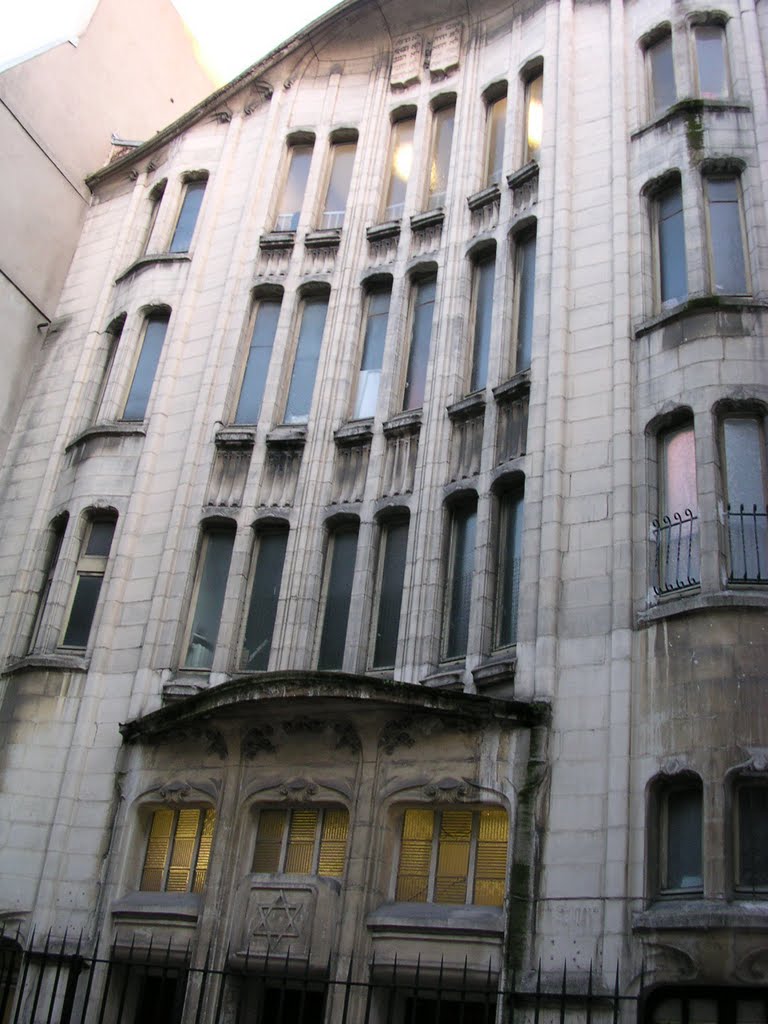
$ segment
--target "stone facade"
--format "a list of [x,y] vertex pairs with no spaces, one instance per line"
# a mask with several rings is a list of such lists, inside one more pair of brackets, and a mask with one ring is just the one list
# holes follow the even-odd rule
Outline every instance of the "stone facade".
[[[557,988],[566,967],[574,992],[626,992],[622,1020],[768,1020],[758,986],[768,965],[767,762],[763,688],[767,568],[765,324],[768,12],[760,1],[705,11],[691,2],[481,3],[350,0],[166,130],[88,180],[94,199],[3,468],[0,585],[3,666],[0,908],[25,949],[32,933],[78,934],[90,953],[167,946],[180,963],[244,969],[277,953],[339,979],[398,961],[410,971],[444,969],[469,998],[513,976]],[[198,831],[185,880],[172,885],[172,843],[186,810]],[[291,869],[299,810],[314,821],[303,870]],[[331,813],[342,847],[333,871],[321,868]],[[331,994],[326,1019],[343,1019]]]

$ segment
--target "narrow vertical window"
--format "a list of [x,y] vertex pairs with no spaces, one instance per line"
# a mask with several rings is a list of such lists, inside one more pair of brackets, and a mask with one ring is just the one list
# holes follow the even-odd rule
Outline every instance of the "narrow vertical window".
[[492,319],[495,269],[495,254],[491,254],[476,263],[474,270],[474,286],[473,290],[474,318],[472,371],[470,381],[470,391],[474,392],[485,388],[487,383]]
[[414,299],[411,339],[403,405],[404,410],[420,409],[424,401],[436,288],[436,279],[431,277],[422,280],[416,285]]
[[291,146],[289,165],[278,208],[275,225],[275,231],[295,231],[298,225],[308,178],[313,149],[311,144]]
[[676,183],[658,194],[655,199],[655,209],[657,221],[658,277],[659,297],[662,306],[682,301],[687,297],[687,266],[681,184]]
[[308,422],[328,305],[328,299],[324,296],[305,299],[303,304],[302,317],[285,414],[284,422],[294,424]]
[[728,549],[728,563],[729,579],[733,582],[768,582],[768,547],[766,469],[766,449],[762,420],[743,416],[726,418],[723,422],[723,448],[727,505]]
[[30,636],[29,651],[34,650],[39,642],[41,627],[56,571],[69,517],[66,512],[55,519],[51,525],[49,532],[45,564],[45,575],[42,587],[38,596],[33,625]]
[[534,319],[535,271],[536,263],[536,231],[523,235],[515,240],[515,311],[514,315],[515,337],[515,371],[520,372],[529,368],[531,362]]
[[119,345],[125,321],[125,315],[122,314],[111,322],[106,331],[107,339],[107,347],[104,357],[99,384],[94,403],[94,422],[103,416],[104,399]]
[[443,207],[446,201],[448,176],[450,165],[453,133],[455,117],[455,105],[440,107],[434,114],[429,176],[427,209],[431,210]]
[[164,180],[155,185],[151,190],[149,196],[149,214],[144,234],[144,241],[142,247],[142,253],[148,253],[152,251],[151,246],[153,233],[159,212],[160,207],[166,186],[166,181]]
[[240,667],[245,670],[262,671],[268,669],[288,538],[288,525],[270,527],[259,532],[257,540],[257,552],[253,570],[251,588]]
[[465,656],[467,649],[471,603],[471,592],[474,567],[476,529],[476,499],[457,506],[452,510],[447,592],[445,640],[445,656],[450,659]]
[[189,628],[189,635],[184,663],[186,668],[201,669],[211,669],[218,635],[235,535],[235,528],[221,525],[204,531],[192,603],[194,611]]
[[380,571],[378,591],[378,603],[374,652],[372,663],[374,668],[394,667],[396,659],[408,537],[408,519],[391,521],[382,528],[380,555]]
[[734,178],[707,178],[705,182],[709,232],[710,268],[712,291],[716,293],[733,294],[743,294],[748,291],[738,181]]
[[730,93],[725,41],[725,30],[722,25],[714,24],[695,25],[693,30],[696,56],[696,67],[698,82],[698,95],[703,98],[726,99]]
[[186,183],[181,207],[170,246],[169,251],[173,253],[183,253],[188,251],[190,247],[207,183],[206,180],[194,180]]
[[486,153],[484,183],[485,187],[500,183],[502,178],[507,107],[507,97],[506,92],[487,103]]
[[736,818],[736,885],[738,889],[765,892],[768,888],[768,786],[765,781],[745,782],[737,787],[735,804]]
[[502,494],[499,501],[499,545],[498,558],[499,574],[497,594],[497,643],[498,647],[511,646],[517,642],[517,634],[520,570],[522,545],[523,510],[524,506],[522,489],[506,491]]
[[663,593],[699,585],[699,556],[698,511],[694,431],[692,423],[674,429],[664,432],[659,439],[659,461],[660,469],[659,492],[660,516],[654,523],[657,553],[657,592]]
[[415,124],[415,115],[395,122],[392,129],[392,137],[390,149],[390,160],[389,177],[384,210],[384,220],[393,220],[401,218],[404,210],[406,191],[413,163],[413,143]]
[[391,295],[391,290],[387,288],[370,292],[367,299],[365,329],[360,369],[358,379],[354,410],[354,419],[373,417],[376,411],[382,367]]
[[539,159],[543,133],[543,74],[538,74],[526,83],[524,102],[524,164]]
[[84,649],[87,645],[96,610],[97,605],[106,570],[116,524],[116,517],[93,518],[87,528],[82,549],[77,565],[75,582],[67,622],[63,632],[60,646],[67,648]]
[[318,669],[341,669],[343,665],[349,611],[351,601],[358,533],[357,524],[345,524],[332,531],[329,540],[329,549],[326,561],[326,594],[318,662]]
[[153,315],[147,319],[140,351],[131,385],[124,409],[122,419],[130,421],[144,419],[165,338],[169,320],[168,315]]
[[332,145],[331,169],[326,192],[321,224],[322,229],[339,229],[343,226],[357,144],[353,142],[339,143]]
[[674,104],[677,98],[675,81],[671,34],[664,35],[646,49],[646,60],[648,72],[648,83],[650,116],[655,117],[661,114]]
[[190,892],[197,893],[203,890],[209,864],[216,818],[215,810],[187,808],[176,810],[163,808],[154,812],[151,825],[140,886],[141,891],[186,893]]
[[667,786],[661,793],[660,853],[661,871],[660,886],[662,893],[676,893],[701,891],[703,882],[702,871],[702,791],[700,781]]
[[282,302],[278,299],[264,300],[259,301],[255,314],[251,339],[241,386],[239,399],[234,419],[235,423],[254,424],[258,422],[265,384]]

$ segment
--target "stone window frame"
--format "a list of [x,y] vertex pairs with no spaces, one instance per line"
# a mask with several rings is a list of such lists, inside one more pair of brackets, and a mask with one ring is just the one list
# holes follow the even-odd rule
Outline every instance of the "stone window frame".
[[[223,645],[220,641],[221,628],[224,621],[228,589],[230,583],[232,560],[237,540],[238,526],[236,518],[220,515],[203,518],[198,527],[198,536],[194,559],[194,574],[191,579],[188,599],[184,604],[188,610],[185,618],[179,655],[179,669],[184,672],[199,672],[210,673],[219,659],[215,655]],[[191,659],[194,626],[198,613],[198,606],[203,580],[208,564],[208,552],[211,535],[228,536],[231,540],[227,569],[218,612],[209,665],[192,664]]]
[[[253,537],[249,562],[247,581],[242,610],[242,620],[238,638],[236,663],[238,672],[266,671],[273,657],[275,635],[279,630],[281,607],[281,595],[286,574],[286,563],[289,557],[288,546],[291,540],[291,521],[285,516],[268,515],[257,519],[251,526]],[[274,537],[285,534],[285,545],[274,607],[274,614],[270,632],[269,649],[267,656],[267,666],[256,670],[249,664],[244,664],[245,645],[250,617],[250,611],[256,587],[260,556],[265,536]]]
[[[510,842],[513,833],[509,809],[501,802],[460,801],[442,800],[437,802],[411,800],[390,807],[389,814],[393,836],[393,853],[389,895],[393,902],[404,905],[423,904],[460,907],[483,906],[498,908],[503,906],[507,896],[508,867],[510,855]],[[466,812],[472,815],[466,881],[466,893],[463,902],[435,900],[435,887],[438,880],[438,859],[440,854],[442,814],[457,811]],[[403,848],[403,833],[406,815],[409,811],[426,812],[433,814],[433,824],[426,898],[422,900],[400,899],[400,871]],[[477,854],[480,816],[483,811],[501,812],[506,822],[506,853],[504,869],[499,878],[503,891],[501,903],[476,903],[474,898],[477,881]]]
[[[343,671],[345,662],[353,647],[346,642],[350,626],[350,610],[354,587],[359,547],[361,522],[359,516],[346,513],[340,513],[329,516],[324,523],[322,585],[318,609],[315,643],[315,663],[320,671]],[[331,596],[331,589],[334,583],[344,583],[344,591],[341,596],[346,604],[344,634],[341,643],[341,664],[329,664],[328,659],[333,652],[327,650],[326,645],[333,643],[330,631],[333,621],[339,621],[337,615],[332,611]],[[338,537],[345,536],[355,536],[355,552],[348,581],[335,579],[337,542]],[[339,563],[338,568],[343,571],[343,564]]]
[[[688,766],[677,768],[673,772],[657,774],[647,786],[646,873],[648,899],[655,900],[702,899],[705,891],[704,868],[706,860],[704,845],[704,786],[701,774]],[[671,832],[669,796],[687,794],[697,794],[699,810],[699,883],[687,886],[670,886],[668,875]],[[678,831],[682,826],[682,821],[677,822]],[[685,836],[677,836],[681,843]]]
[[[84,654],[92,644],[103,607],[104,586],[114,560],[115,540],[119,518],[119,511],[111,505],[86,507],[79,515],[74,537],[70,536],[61,550],[70,553],[72,542],[76,540],[78,553],[72,569],[68,597],[60,625],[56,647],[59,652]],[[88,635],[84,644],[65,643],[73,611],[78,601],[80,579],[99,579],[98,591],[88,626]],[[95,523],[110,523],[113,527],[107,554],[88,554],[88,547]],[[57,567],[64,561],[60,554]]]
[[[267,379],[284,321],[285,303],[284,288],[280,285],[268,284],[259,286],[252,290],[247,317],[245,321],[236,359],[236,370],[232,378],[227,406],[230,410],[228,421],[230,425],[242,425],[255,426],[261,418]],[[243,390],[252,356],[255,331],[260,308],[263,303],[277,303],[279,310],[274,334],[271,343],[270,356],[264,371],[262,390],[259,406],[259,415],[255,421],[237,418],[243,397]]]
[[[405,632],[403,628],[403,620],[404,598],[406,594],[406,581],[408,569],[408,551],[412,541],[411,518],[410,509],[402,504],[386,508],[376,516],[377,533],[374,596],[370,626],[370,636],[368,661],[370,670],[376,672],[395,668],[405,641]],[[400,586],[400,602],[394,660],[376,663],[377,638],[379,634],[379,619],[381,611],[382,581],[387,565],[389,546],[389,534],[392,529],[404,526],[406,529],[406,550],[404,559],[403,576]]]

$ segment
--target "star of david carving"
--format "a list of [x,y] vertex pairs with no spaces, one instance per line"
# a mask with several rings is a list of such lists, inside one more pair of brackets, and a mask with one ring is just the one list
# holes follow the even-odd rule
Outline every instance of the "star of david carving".
[[251,938],[256,939],[261,938],[266,939],[269,946],[275,946],[284,939],[298,939],[300,935],[300,930],[304,908],[302,904],[288,901],[285,890],[281,890],[271,903],[261,903],[256,906],[256,916],[251,927]]

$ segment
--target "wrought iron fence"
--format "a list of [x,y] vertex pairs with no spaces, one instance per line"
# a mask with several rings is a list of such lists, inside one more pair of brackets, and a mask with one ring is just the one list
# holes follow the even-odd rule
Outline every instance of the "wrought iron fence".
[[729,504],[727,516],[729,581],[734,582],[764,583],[768,582],[768,510],[759,509],[756,504],[746,508],[743,504],[733,509]]
[[0,1020],[5,1024],[285,1024],[556,1024],[622,1024],[636,1019],[638,996],[620,993],[618,964],[611,984],[591,970],[570,975],[565,968],[555,984],[539,975],[525,984],[511,974],[504,985],[490,966],[484,971],[454,964],[380,962],[359,958],[342,965],[329,962],[319,968],[311,956],[223,954],[224,966],[216,967],[210,948],[203,962],[195,965],[189,949],[115,946],[105,958],[84,955],[82,937],[75,942],[70,935],[54,941],[50,936],[38,947],[33,936],[27,949],[5,936],[0,947]]
[[654,591],[658,594],[664,594],[696,586],[700,583],[700,557],[698,523],[698,518],[689,508],[680,513],[675,513],[652,521],[656,553],[655,578]]

